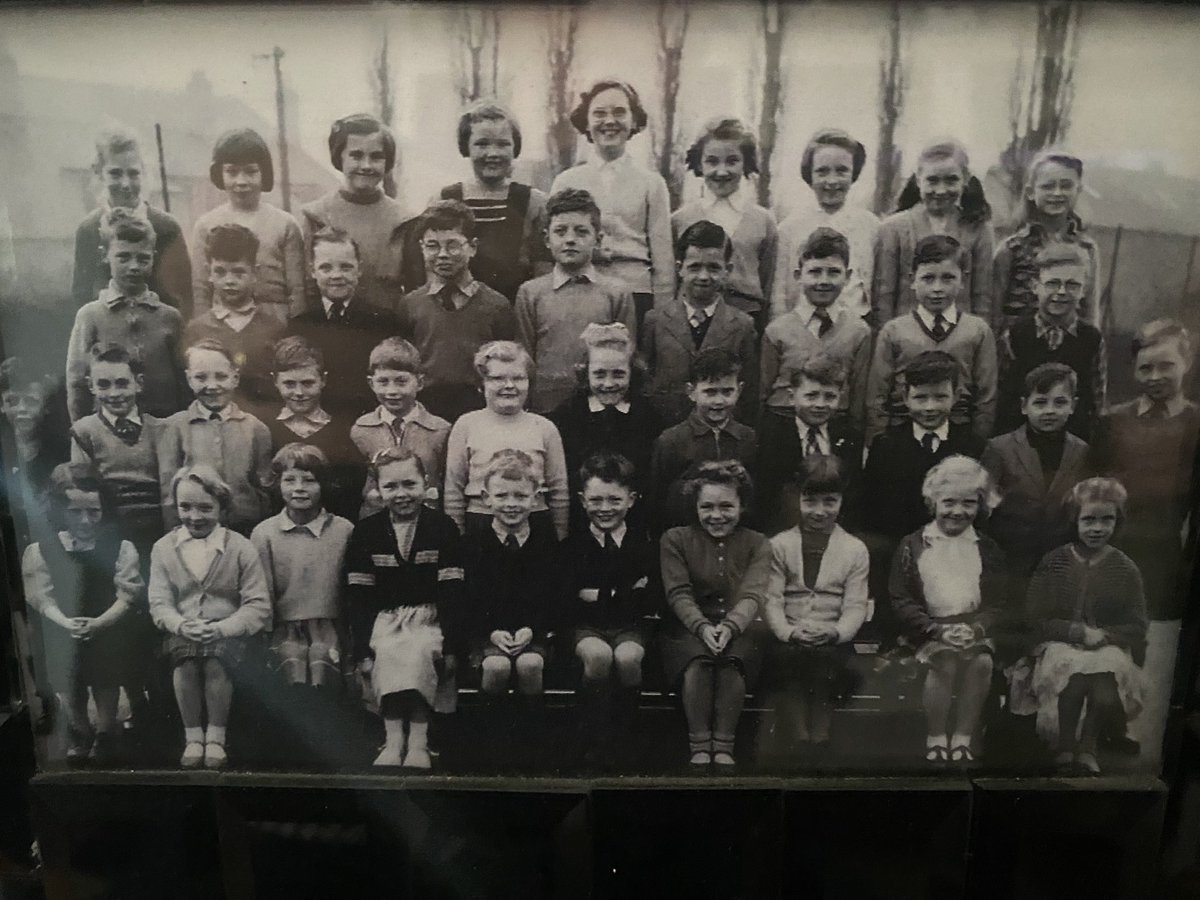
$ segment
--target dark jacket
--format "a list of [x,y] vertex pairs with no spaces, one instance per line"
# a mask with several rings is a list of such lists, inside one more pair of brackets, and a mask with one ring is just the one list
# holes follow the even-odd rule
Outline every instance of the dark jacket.
[[[148,205],[146,215],[156,235],[153,267],[147,286],[158,295],[163,302],[177,309],[187,322],[192,317],[192,286],[191,263],[181,229],[177,221],[167,213]],[[72,294],[76,308],[96,299],[100,290],[108,285],[111,277],[100,235],[100,225],[103,209],[95,209],[76,228]]]
[[[566,559],[570,560],[566,606],[569,611],[568,621],[571,626],[602,629],[632,629],[640,626],[643,617],[659,609],[661,592],[658,568],[658,547],[643,530],[628,526],[621,546],[607,552],[586,525],[569,537],[562,547]],[[584,589],[596,589],[600,593],[596,601],[583,601],[579,595]]]

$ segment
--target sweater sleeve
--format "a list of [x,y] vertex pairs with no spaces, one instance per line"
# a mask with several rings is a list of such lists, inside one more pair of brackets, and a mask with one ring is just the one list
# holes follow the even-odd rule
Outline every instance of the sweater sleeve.
[[647,199],[647,230],[649,251],[652,273],[652,288],[654,295],[654,305],[659,308],[670,302],[674,295],[675,287],[675,266],[670,215],[670,200],[666,183],[658,173],[651,173]]
[[850,367],[847,380],[848,393],[848,415],[855,430],[861,434],[865,431],[869,390],[869,381],[872,360],[871,359],[872,342],[870,331],[865,331],[851,358]]
[[259,499],[259,512],[258,516],[260,520],[270,514],[271,494],[267,485],[271,483],[272,442],[269,429],[257,418],[252,417],[252,454],[253,452],[251,480]]
[[224,637],[240,637],[254,635],[264,630],[270,630],[272,611],[265,573],[257,551],[243,538],[238,544],[236,564],[238,575],[239,606],[235,612],[215,624]]
[[898,297],[898,283],[900,276],[900,249],[899,230],[895,226],[884,223],[877,231],[874,246],[874,265],[873,284],[871,288],[871,322],[875,328],[879,328],[895,317]]
[[513,309],[516,324],[517,338],[536,361],[537,358],[537,310],[536,299],[528,288],[530,283],[526,282],[519,287]]
[[192,278],[193,312],[197,316],[209,311],[212,307],[212,288],[209,278],[209,269],[206,252],[208,229],[204,215],[196,223],[193,229],[192,244],[190,249]]
[[752,323],[748,323],[740,338],[737,353],[742,363],[742,376],[744,384],[737,408],[739,421],[754,428],[757,422],[759,387],[758,335]]
[[980,226],[979,232],[971,248],[972,263],[971,302],[971,312],[989,322],[993,321],[993,283],[992,272],[995,237],[992,223],[984,221]]
[[895,357],[896,351],[892,341],[892,329],[885,325],[879,333],[869,373],[866,394],[866,429],[863,442],[870,445],[874,437],[883,432],[887,424],[888,404],[895,375]]
[[74,265],[72,285],[72,295],[77,309],[96,298],[94,290],[101,251],[99,240],[98,231],[88,227],[90,216],[77,229],[75,235]]
[[1127,599],[1127,617],[1123,622],[1097,624],[1103,630],[1109,643],[1131,651],[1144,648],[1148,624],[1142,575],[1130,561],[1121,573],[1123,585],[1122,593]]
[[910,541],[907,537],[900,545],[893,559],[889,584],[889,595],[900,627],[909,638],[919,644],[935,638],[939,632],[926,607],[917,567],[917,562]]
[[144,595],[145,585],[141,576],[139,556],[134,546],[130,541],[122,539],[115,564],[113,582],[116,600],[131,607],[137,605]]
[[181,230],[175,225],[175,233],[172,239],[167,242],[155,264],[158,291],[163,297],[164,301],[175,307],[185,319],[193,315],[192,287],[192,268],[187,246]]
[[371,559],[366,530],[361,522],[355,526],[348,542],[343,566],[345,590],[345,604],[353,651],[355,661],[360,661],[370,656],[369,645],[371,630],[378,611],[376,577],[373,563]]
[[152,549],[148,587],[148,602],[152,620],[158,628],[170,634],[178,634],[184,619],[178,610],[178,596],[176,587],[171,581],[166,562],[163,558],[166,551],[163,543],[156,543]]
[[685,546],[686,529],[680,528],[666,532],[660,540],[660,564],[667,605],[688,632],[697,634],[701,626],[709,623],[706,616],[701,611],[695,599]]
[[625,325],[635,346],[637,342],[637,326],[636,303],[627,288],[622,287],[614,298],[612,316],[614,322],[619,322]]
[[982,334],[974,356],[972,367],[972,379],[975,386],[975,398],[971,429],[980,441],[986,441],[992,434],[996,413],[998,371],[996,343],[991,329],[985,322],[981,322]]
[[1065,586],[1062,578],[1055,575],[1053,563],[1057,552],[1053,551],[1040,561],[1030,580],[1027,592],[1028,617],[1036,626],[1040,640],[1079,644],[1082,640],[1082,626],[1069,615],[1074,611],[1064,607],[1059,593]]
[[998,337],[1004,334],[1004,307],[1007,301],[1011,283],[1012,254],[1007,241],[1002,241],[996,249],[991,264],[992,292],[992,313],[990,320],[994,332]]
[[562,440],[557,428],[548,420],[543,420],[544,434],[543,439],[545,450],[545,469],[544,473],[547,504],[550,510],[557,534],[560,541],[565,539],[568,528],[570,498],[568,484],[568,476]]
[[763,617],[775,638],[783,643],[790,641],[794,629],[786,618],[784,596],[787,580],[787,571],[786,550],[778,543],[771,541],[771,562],[763,609]]
[[94,325],[91,320],[91,304],[81,308],[76,314],[68,343],[66,359],[66,385],[69,417],[72,423],[92,412],[93,398],[87,384],[89,351],[96,338]]
[[776,258],[771,285],[769,316],[768,321],[774,321],[789,310],[789,292],[793,283],[792,274],[797,255],[795,231],[792,218],[787,218],[779,225],[776,237],[777,242],[775,254]]
[[264,521],[255,527],[250,536],[250,541],[258,553],[261,561],[266,581],[268,596],[271,601],[273,610],[278,597],[275,585],[273,555],[268,533],[268,523]]
[[760,371],[758,399],[760,407],[764,407],[772,392],[774,384],[779,374],[781,356],[779,348],[779,341],[769,333],[765,333],[761,345]]
[[462,624],[465,611],[465,578],[462,539],[458,534],[456,527],[450,523],[445,526],[447,531],[439,548],[436,607],[446,641],[447,652],[451,652],[460,647],[463,630]]
[[725,616],[723,623],[733,627],[735,636],[744,632],[754,620],[766,599],[766,592],[771,573],[772,555],[770,543],[760,535],[754,532],[754,542],[750,552],[750,559],[740,582],[737,586],[737,601]]
[[766,320],[769,321],[774,279],[776,274],[776,259],[778,251],[779,236],[777,223],[772,215],[768,211],[765,217],[765,235],[758,248],[758,276],[764,300],[764,312]]
[[989,636],[1004,617],[1006,599],[1008,596],[1008,573],[1003,551],[991,538],[981,535],[978,545],[982,563],[980,581],[981,604],[975,622],[976,633],[981,637]]
[[184,455],[182,430],[187,424],[173,418],[164,422],[158,432],[155,449],[158,463],[162,509],[165,527],[168,531],[179,523],[177,510],[171,494],[171,482],[177,472],[184,464]]
[[458,526],[460,533],[464,531],[465,525],[466,499],[465,491],[469,475],[469,457],[467,427],[468,423],[465,419],[459,419],[451,429],[447,445],[446,468],[443,495],[443,510]]
[[856,539],[853,539],[853,555],[846,574],[841,615],[836,623],[839,644],[849,643],[855,637],[865,622],[868,604],[869,589],[868,585],[869,567],[869,556],[866,546]]
[[294,218],[285,212],[286,220],[283,242],[283,258],[284,276],[290,316],[295,317],[305,311],[305,263],[304,240],[299,225]]
[[29,608],[48,618],[47,612],[59,609],[54,593],[51,575],[39,545],[33,542],[24,551],[21,558],[21,571],[26,603]]

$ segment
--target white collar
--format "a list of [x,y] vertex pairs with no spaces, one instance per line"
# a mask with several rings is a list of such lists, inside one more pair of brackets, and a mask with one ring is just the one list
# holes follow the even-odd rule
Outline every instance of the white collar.
[[313,412],[304,414],[297,413],[285,405],[276,417],[277,421],[288,421],[294,419],[301,419],[317,425],[323,425],[328,424],[331,419],[330,415],[319,406]]
[[502,545],[510,535],[515,536],[519,545],[523,547],[529,538],[531,533],[531,527],[527,521],[517,532],[509,532],[499,525],[497,521],[493,518],[491,525],[493,531]]
[[376,408],[376,412],[379,418],[382,422],[390,427],[398,420],[402,425],[407,424],[415,420],[419,413],[420,409],[420,403],[415,403],[412,409],[402,416],[397,416],[386,408],[381,404]]
[[95,539],[88,543],[81,543],[68,531],[64,530],[57,533],[63,549],[69,552],[86,552],[94,549],[96,545]]
[[[188,407],[190,421],[202,420],[206,421],[211,420],[212,411],[207,408],[197,398]],[[242,414],[240,410],[234,402],[230,401],[225,407],[217,411],[220,421],[228,421],[232,419],[240,419]]]
[[552,273],[552,288],[556,290],[573,279],[579,277],[587,278],[589,282],[595,284],[598,278],[598,273],[593,264],[589,263],[582,269],[573,273],[564,271],[559,264],[555,264]]
[[[126,420],[138,425],[142,425],[142,419],[140,414],[135,407],[133,412],[123,418]],[[105,422],[111,426],[115,426],[115,420],[101,407],[98,406],[97,413],[102,419]]]
[[[1164,402],[1167,412],[1167,417],[1172,418],[1178,415],[1184,410],[1187,405],[1187,401],[1183,394],[1180,394],[1170,400]],[[1143,416],[1147,414],[1153,406],[1153,402],[1145,394],[1138,396],[1136,412],[1138,416]]]
[[828,423],[817,426],[810,426],[797,416],[794,419],[799,434],[802,439],[806,439],[810,428],[816,428],[821,439],[828,444],[830,441]]
[[331,518],[331,514],[322,509],[314,519],[309,522],[302,524],[293,521],[285,508],[276,517],[280,530],[284,532],[307,530],[315,537],[319,537]]
[[[799,316],[801,320],[806,326],[811,322],[814,315],[816,314],[817,308],[801,293],[794,308],[794,312]],[[824,309],[829,315],[831,321],[836,322],[840,316],[840,311],[837,306],[837,300],[832,304]]]
[[694,318],[698,311],[703,311],[706,318],[711,318],[715,313],[717,307],[720,302],[720,298],[713,301],[710,305],[703,307],[693,305],[690,301],[681,298],[688,319]]
[[211,310],[213,317],[219,321],[223,321],[228,318],[250,319],[257,310],[257,305],[252,302],[248,309],[235,311],[228,308],[222,305],[214,305]]
[[745,179],[734,193],[727,197],[707,196],[701,200],[701,207],[704,212],[711,212],[715,209],[729,208],[738,216],[744,214],[749,203],[745,186]]
[[473,297],[478,289],[478,282],[472,276],[468,268],[455,282],[448,282],[433,274],[428,275],[427,286],[430,296],[435,296],[448,284],[452,284],[460,293],[469,298]]
[[[594,395],[588,394],[588,407],[590,412],[594,413],[598,413],[602,411],[606,408]],[[630,410],[631,406],[629,400],[622,400],[613,405],[620,413],[627,414]]]
[[[332,308],[332,301],[322,296],[321,300],[326,317],[328,317]],[[347,312],[351,304],[353,297],[350,300],[342,301],[343,305],[343,315]]]
[[628,152],[623,152],[620,156],[613,160],[604,160],[598,153],[594,153],[589,157],[588,164],[602,172],[611,171],[621,167],[629,166],[631,162]]
[[948,439],[949,431],[949,419],[936,429],[931,430],[923,428],[914,421],[912,423],[912,433],[917,442],[921,444],[923,437],[927,434],[933,434],[943,443]]
[[[610,532],[618,548],[622,546],[623,542],[628,530],[627,523],[623,522],[618,528]],[[606,533],[596,528],[594,525],[589,523],[589,530],[595,540],[603,547],[605,538]]]
[[969,526],[962,534],[955,536],[946,535],[937,525],[936,521],[931,521],[925,525],[922,531],[923,538],[927,544],[934,541],[951,541],[978,542],[979,537],[973,526]]
[[185,526],[178,526],[173,538],[174,545],[178,547],[190,541],[204,545],[217,552],[223,551],[226,538],[226,528],[219,523],[210,534],[204,538],[193,538]]
[[[918,305],[915,309],[915,312],[928,329],[932,331],[935,323],[936,316],[923,307]],[[946,323],[947,327],[957,324],[959,313],[957,306],[953,304],[941,313]]]
[[[135,217],[148,220],[149,218],[149,209],[148,202],[144,199],[139,199],[138,203],[133,208],[123,207],[119,208],[128,210],[129,213]],[[101,202],[101,208],[105,214],[116,208],[111,206],[106,196]]]

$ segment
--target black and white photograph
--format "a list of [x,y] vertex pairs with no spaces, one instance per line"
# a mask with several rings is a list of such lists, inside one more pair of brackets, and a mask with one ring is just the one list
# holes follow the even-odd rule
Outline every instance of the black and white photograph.
[[30,710],[39,769],[589,778],[932,775],[1158,776],[1194,562],[1200,332],[1200,122],[1191,86],[1200,81],[1200,13],[1188,7],[1048,1],[998,4],[654,1],[643,3],[15,8],[0,10],[0,438],[13,691]]

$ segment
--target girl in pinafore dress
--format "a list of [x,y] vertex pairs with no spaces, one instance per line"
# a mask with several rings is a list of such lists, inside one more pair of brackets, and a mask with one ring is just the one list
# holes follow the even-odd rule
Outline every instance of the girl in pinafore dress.
[[448,516],[424,505],[428,487],[423,462],[410,450],[392,446],[378,451],[372,459],[368,470],[386,509],[362,519],[354,528],[346,553],[347,606],[355,662],[384,721],[385,744],[373,764],[424,770],[432,768],[428,744],[430,712],[452,713],[456,697],[453,680],[445,676],[447,639],[442,630],[451,617],[461,616],[463,576],[458,528]]
[[272,613],[266,577],[258,552],[247,538],[219,524],[231,504],[231,489],[210,465],[181,467],[172,480],[170,494],[182,523],[156,542],[152,549],[148,596],[152,620],[166,635],[164,648],[172,665],[174,690],[184,728],[185,746],[181,759],[182,767],[220,769],[226,765],[226,729],[234,688],[232,674],[245,655],[247,639],[268,627]]
[[761,629],[755,623],[765,598],[771,563],[771,546],[764,536],[738,524],[751,497],[751,479],[743,466],[735,461],[701,463],[694,471],[686,489],[696,504],[699,523],[670,529],[661,537],[661,566],[664,591],[669,611],[662,638],[662,659],[670,683],[682,681],[681,694],[687,725],[691,766],[730,770],[735,764],[734,741],[748,683],[754,684],[761,666]]
[[[63,698],[68,720],[68,761],[75,764],[89,757],[100,764],[113,762],[116,717],[120,686],[130,681],[139,661],[130,612],[144,590],[135,547],[103,526],[102,484],[90,467],[66,464],[57,466],[51,474],[51,504],[66,529],[27,546],[21,563],[27,606],[40,615],[33,617],[35,650],[51,688]],[[96,727],[94,735],[88,717],[89,690],[96,706]]]
[[1117,733],[1140,712],[1144,687],[1142,667],[1146,650],[1147,619],[1141,574],[1129,557],[1109,544],[1124,514],[1127,493],[1118,480],[1092,477],[1076,485],[1068,500],[1078,539],[1045,555],[1034,574],[1028,592],[1028,613],[1041,638],[1027,691],[1036,705],[1038,735],[1057,749],[1056,763],[1062,770],[1082,774],[1100,773],[1096,752],[1097,735],[1115,720]]
[[979,515],[994,508],[999,499],[984,468],[971,458],[956,454],[930,468],[921,490],[934,520],[903,539],[894,557],[889,587],[893,607],[902,633],[916,649],[916,659],[928,667],[922,694],[927,723],[926,760],[931,763],[970,763],[976,759],[976,732],[991,685],[994,645],[991,634],[1006,592],[1003,553],[992,539],[975,531],[974,524]]

